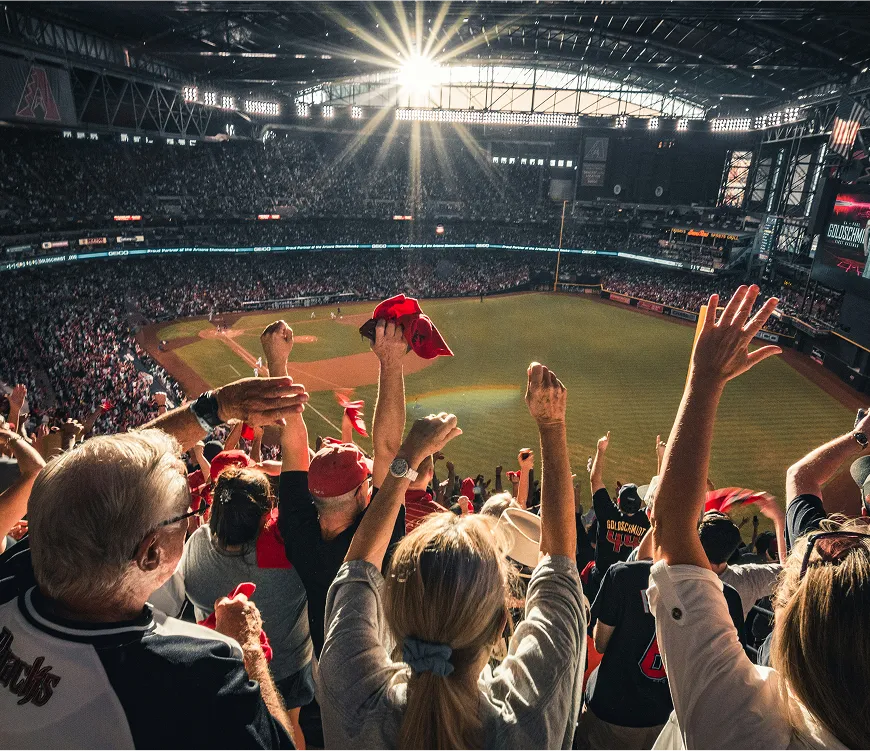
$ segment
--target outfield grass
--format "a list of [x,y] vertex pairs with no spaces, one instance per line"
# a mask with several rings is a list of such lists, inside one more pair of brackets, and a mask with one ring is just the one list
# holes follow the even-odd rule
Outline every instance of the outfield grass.
[[[655,473],[655,435],[668,436],[684,385],[693,332],[691,327],[580,297],[545,294],[528,294],[492,298],[424,301],[423,307],[436,323],[457,357],[439,359],[430,367],[405,378],[409,418],[443,410],[456,412],[465,434],[451,444],[447,453],[462,475],[491,474],[497,463],[514,470],[518,448],[536,445],[536,431],[523,403],[525,372],[529,362],[535,359],[552,367],[569,389],[569,443],[573,470],[582,477],[599,435],[613,431],[604,477],[611,488],[617,479],[644,484]],[[768,491],[782,499],[786,466],[814,447],[840,432],[853,418],[848,409],[784,363],[773,357],[729,385],[722,402],[715,436],[711,475],[718,488],[733,485]],[[318,343],[296,345],[292,358],[306,361],[365,351],[355,327],[326,319],[330,310],[318,309],[318,321],[308,321],[309,311],[291,310],[243,317],[234,327],[259,330],[272,320],[284,316],[297,334],[316,334]],[[221,342],[204,341],[175,350],[213,386],[235,378],[227,363],[248,374],[247,366]],[[335,424],[340,424],[340,411],[331,393],[313,393],[311,404]],[[310,434],[334,432],[313,410],[307,413]],[[366,403],[366,417],[370,424],[376,388],[368,385],[355,391]],[[261,352],[253,331],[237,340],[257,357]],[[372,312],[373,304],[342,305],[343,313]],[[588,486],[584,483],[584,503],[589,504]],[[329,376],[340,384],[342,372]]]

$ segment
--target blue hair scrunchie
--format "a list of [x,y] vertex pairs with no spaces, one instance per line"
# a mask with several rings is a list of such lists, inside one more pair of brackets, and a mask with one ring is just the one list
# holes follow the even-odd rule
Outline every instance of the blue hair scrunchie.
[[428,642],[409,636],[404,638],[403,649],[403,661],[408,664],[414,674],[429,672],[444,677],[448,676],[454,671],[454,667],[451,663],[452,648],[448,645]]

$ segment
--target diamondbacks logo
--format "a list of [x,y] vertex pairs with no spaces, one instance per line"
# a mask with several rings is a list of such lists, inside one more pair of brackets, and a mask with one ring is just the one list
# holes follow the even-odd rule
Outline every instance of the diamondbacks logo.
[[44,706],[50,699],[61,678],[51,673],[52,665],[43,667],[45,657],[37,657],[31,665],[12,653],[11,648],[14,637],[8,628],[4,627],[0,633],[0,685],[7,688],[16,696],[20,697],[17,704],[22,705],[32,702],[36,706]]
[[60,121],[60,115],[58,107],[54,98],[46,69],[38,66],[31,66],[15,116],[25,118],[38,119],[38,111],[42,111],[42,119],[46,121]]

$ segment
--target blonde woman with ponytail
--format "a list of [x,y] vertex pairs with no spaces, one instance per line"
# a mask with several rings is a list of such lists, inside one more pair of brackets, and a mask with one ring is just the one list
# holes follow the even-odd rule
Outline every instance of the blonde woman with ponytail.
[[565,428],[566,390],[553,373],[536,362],[529,367],[526,401],[540,432],[543,467],[541,559],[528,584],[525,618],[517,625],[504,660],[492,671],[486,663],[501,641],[509,618],[510,586],[505,544],[496,537],[491,518],[434,514],[395,548],[385,582],[379,572],[409,479],[405,473],[461,433],[454,415],[432,415],[415,423],[354,537],[346,559],[329,592],[326,609],[326,639],[319,666],[317,688],[327,748],[570,748],[579,709],[582,669],[585,658],[586,609],[574,556],[576,546],[573,495]]

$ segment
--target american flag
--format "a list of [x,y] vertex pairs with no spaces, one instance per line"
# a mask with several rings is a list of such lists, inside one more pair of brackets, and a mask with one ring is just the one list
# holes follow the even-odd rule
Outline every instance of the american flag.
[[857,134],[862,122],[868,114],[868,110],[852,99],[844,98],[838,107],[828,147],[830,151],[846,159],[850,158]]

